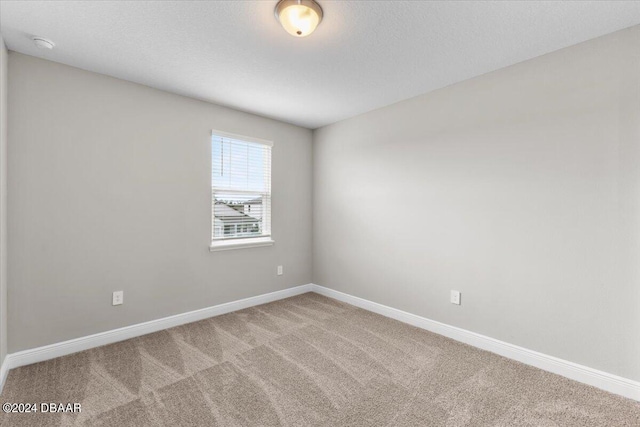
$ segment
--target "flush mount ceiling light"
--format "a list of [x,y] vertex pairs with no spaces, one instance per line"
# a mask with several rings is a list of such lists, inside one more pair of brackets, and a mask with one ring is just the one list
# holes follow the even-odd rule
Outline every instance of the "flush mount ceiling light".
[[276,6],[275,11],[275,15],[278,20],[286,31],[290,34],[296,37],[305,37],[312,33],[320,23],[323,17],[323,11],[319,4],[313,0],[280,0]]
[[33,37],[32,40],[36,46],[40,49],[46,49],[50,50],[54,48],[55,44],[51,41],[41,37]]

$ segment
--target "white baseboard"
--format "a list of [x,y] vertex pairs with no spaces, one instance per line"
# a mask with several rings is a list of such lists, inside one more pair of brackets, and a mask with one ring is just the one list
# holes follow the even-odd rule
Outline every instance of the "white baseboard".
[[640,382],[631,380],[531,350],[393,308],[321,286],[313,284],[308,284],[287,289],[214,306],[147,322],[41,347],[8,354],[0,368],[0,394],[10,369],[31,364],[132,338],[227,313],[309,292],[314,292],[450,338],[553,373],[623,396],[640,401]]
[[1,393],[7,377],[9,369],[7,361],[8,354],[7,356],[6,354],[5,358],[0,366],[0,393]]
[[75,339],[9,354],[5,358],[0,369],[0,393],[1,393],[9,370],[15,368],[67,355],[89,349],[117,342],[212,317],[250,307],[267,303],[312,291],[312,284],[307,284],[240,300],[221,304],[189,312],[171,316]]
[[341,292],[314,284],[311,289],[317,293],[396,320],[439,334],[470,345],[568,378],[613,393],[632,399],[640,401],[640,382],[628,379],[591,368],[531,350],[479,334],[406,312]]

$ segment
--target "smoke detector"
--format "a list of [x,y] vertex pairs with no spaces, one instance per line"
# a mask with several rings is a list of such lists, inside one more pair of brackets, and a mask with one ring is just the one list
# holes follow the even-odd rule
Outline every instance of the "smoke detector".
[[33,37],[32,40],[36,46],[40,49],[45,49],[50,50],[54,48],[55,44],[51,41],[47,39],[40,37]]

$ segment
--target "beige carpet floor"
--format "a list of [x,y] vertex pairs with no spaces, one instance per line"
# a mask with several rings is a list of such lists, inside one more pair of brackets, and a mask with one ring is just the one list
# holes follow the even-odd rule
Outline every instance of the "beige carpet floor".
[[261,426],[640,426],[640,403],[619,397],[327,298],[310,293],[52,360],[12,370],[0,400],[4,402],[81,402],[81,414],[1,414],[0,425],[5,426]]

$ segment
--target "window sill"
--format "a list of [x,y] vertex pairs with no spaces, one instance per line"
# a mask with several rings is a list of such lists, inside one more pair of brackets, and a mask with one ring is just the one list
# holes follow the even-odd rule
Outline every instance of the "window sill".
[[246,248],[269,246],[273,245],[275,242],[271,238],[267,236],[268,237],[247,238],[243,239],[221,240],[217,240],[212,242],[210,246],[210,252],[219,251]]

